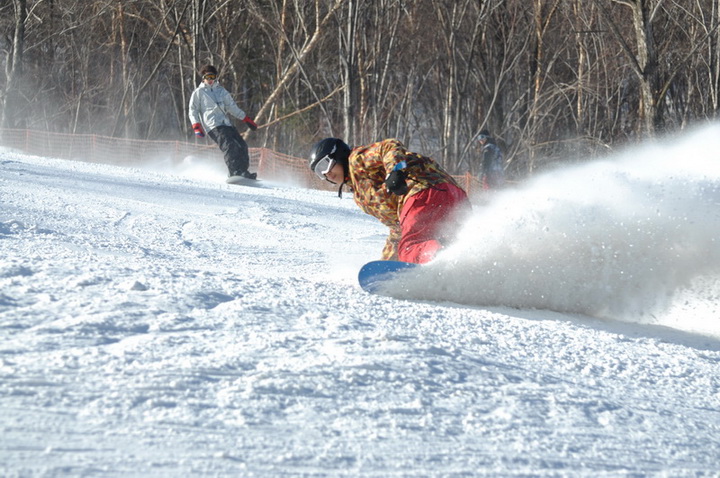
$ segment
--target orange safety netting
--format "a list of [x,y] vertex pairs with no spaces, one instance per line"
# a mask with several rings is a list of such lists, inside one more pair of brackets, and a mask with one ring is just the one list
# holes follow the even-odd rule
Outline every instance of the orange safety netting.
[[[163,140],[139,140],[119,138],[89,134],[71,134],[19,129],[0,129],[0,145],[34,155],[81,161],[133,167],[140,167],[151,162],[164,161],[174,164],[179,164],[189,157],[216,159],[222,162],[222,154],[215,144],[209,143]],[[314,189],[335,190],[337,186],[318,180],[308,168],[306,159],[287,155],[265,148],[250,148],[251,170],[257,171],[259,177],[272,181],[292,182],[301,186]],[[469,194],[482,191],[477,178],[469,174],[454,177]]]

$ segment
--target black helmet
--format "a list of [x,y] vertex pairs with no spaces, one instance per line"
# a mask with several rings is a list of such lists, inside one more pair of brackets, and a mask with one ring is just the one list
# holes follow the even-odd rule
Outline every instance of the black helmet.
[[310,157],[309,166],[311,170],[315,171],[318,176],[322,177],[316,170],[320,162],[325,159],[332,160],[339,162],[346,166],[351,149],[346,143],[339,139],[335,138],[326,138],[315,144],[312,150]]

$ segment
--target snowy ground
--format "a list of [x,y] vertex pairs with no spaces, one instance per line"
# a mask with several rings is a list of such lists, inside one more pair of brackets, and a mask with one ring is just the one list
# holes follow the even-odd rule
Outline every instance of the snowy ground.
[[[716,476],[720,471],[720,189],[720,128],[710,127],[675,141],[628,152],[608,161],[544,176],[477,209],[457,245],[408,282],[412,288],[393,292],[410,300],[367,295],[356,286],[357,269],[378,256],[385,237],[385,227],[359,212],[350,197],[284,186],[263,189],[224,185],[221,164],[160,172],[32,157],[6,150],[0,157],[0,476],[29,476]],[[429,302],[417,299],[444,298],[453,301]]]

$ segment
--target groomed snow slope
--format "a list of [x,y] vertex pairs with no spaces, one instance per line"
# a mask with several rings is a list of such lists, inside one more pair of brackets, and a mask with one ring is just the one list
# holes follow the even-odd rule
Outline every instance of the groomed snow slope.
[[[432,287],[415,286],[412,301],[367,295],[356,286],[356,272],[364,262],[377,258],[387,231],[375,220],[360,213],[350,197],[277,185],[263,189],[223,185],[221,165],[201,165],[202,170],[143,171],[0,152],[0,475],[5,476],[652,476],[709,476],[720,471],[720,319],[718,312],[718,127],[708,127],[685,138],[629,152],[607,161],[543,176],[476,209],[459,242],[433,265]],[[422,302],[441,288],[448,302]]]

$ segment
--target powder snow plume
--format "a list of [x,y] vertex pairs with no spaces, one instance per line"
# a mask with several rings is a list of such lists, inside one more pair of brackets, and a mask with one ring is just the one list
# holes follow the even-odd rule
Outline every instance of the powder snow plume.
[[[546,309],[625,321],[656,324],[720,336],[720,149],[720,127],[714,124],[684,135],[629,150],[604,160],[547,172],[517,189],[498,194],[489,205],[477,207],[462,231],[459,241],[416,277],[410,278],[391,294],[395,296],[449,301],[472,305]],[[687,315],[695,317],[691,324]]]

